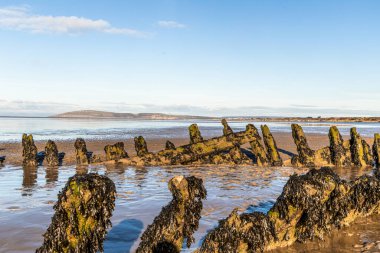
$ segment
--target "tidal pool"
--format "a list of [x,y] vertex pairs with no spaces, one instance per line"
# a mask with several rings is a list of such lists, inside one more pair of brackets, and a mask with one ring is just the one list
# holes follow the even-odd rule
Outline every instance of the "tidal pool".
[[[220,219],[227,217],[235,207],[244,212],[260,211],[267,212],[280,194],[289,176],[294,173],[301,174],[307,170],[284,167],[280,168],[260,168],[249,166],[226,167],[222,166],[180,167],[154,167],[140,168],[125,166],[119,164],[111,166],[92,166],[82,169],[78,169],[74,166],[62,167],[55,169],[40,167],[34,169],[10,166],[0,167],[0,252],[33,252],[43,241],[42,235],[46,230],[53,214],[53,206],[56,200],[58,192],[63,188],[68,178],[76,173],[96,172],[110,177],[114,182],[117,188],[117,197],[115,210],[112,219],[113,227],[109,229],[104,247],[106,252],[134,252],[139,242],[139,238],[141,234],[154,218],[171,199],[171,195],[167,187],[168,180],[177,175],[192,175],[202,178],[208,193],[207,198],[204,202],[200,227],[194,235],[196,241],[189,250],[184,247],[183,252],[191,252],[199,246],[207,231],[215,227]],[[325,241],[319,241],[296,245],[276,252],[350,252],[355,251],[353,245],[369,241],[380,240],[380,217],[373,216],[366,219],[359,220],[354,226],[334,233]],[[368,170],[347,169],[336,172],[346,179],[352,179],[361,174],[372,172]]]

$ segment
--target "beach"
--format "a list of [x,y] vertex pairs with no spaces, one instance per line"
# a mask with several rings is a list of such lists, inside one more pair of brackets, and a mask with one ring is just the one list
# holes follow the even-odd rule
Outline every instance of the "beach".
[[[202,211],[199,229],[194,234],[195,242],[189,249],[183,248],[182,252],[191,252],[200,246],[207,232],[218,224],[219,220],[227,217],[235,207],[241,212],[267,212],[281,193],[291,174],[305,174],[309,168],[281,167],[260,167],[253,165],[236,165],[232,166],[220,165],[135,167],[121,164],[96,163],[86,167],[76,167],[74,142],[77,137],[85,138],[88,150],[105,160],[104,146],[120,141],[125,143],[125,149],[130,156],[136,156],[133,136],[144,135],[147,142],[148,150],[154,152],[164,149],[167,139],[177,146],[189,144],[188,122],[144,122],[139,125],[135,122],[119,121],[112,123],[105,121],[84,121],[74,130],[67,131],[73,121],[66,122],[67,126],[58,124],[51,129],[45,128],[41,129],[40,120],[36,120],[29,131],[35,134],[35,141],[38,151],[43,151],[48,138],[56,142],[59,152],[66,152],[63,166],[56,168],[41,166],[34,168],[25,168],[21,166],[22,161],[21,128],[12,132],[8,122],[8,129],[3,130],[0,145],[0,155],[6,155],[6,160],[0,169],[0,213],[0,252],[31,252],[41,245],[44,233],[54,212],[52,207],[56,203],[57,195],[70,177],[76,174],[95,172],[108,177],[115,183],[117,191],[116,207],[112,219],[113,226],[109,231],[104,244],[105,252],[134,252],[139,243],[141,234],[171,199],[167,184],[171,178],[178,175],[195,176],[202,179],[208,192]],[[318,240],[304,244],[297,243],[286,248],[286,252],[346,252],[361,251],[367,243],[375,243],[380,236],[379,217],[375,215],[367,218],[360,218],[351,226],[342,230],[335,230],[323,241]],[[290,123],[280,123],[270,125],[275,140],[283,160],[289,160],[297,151],[290,129]],[[310,147],[315,150],[329,145],[328,131],[330,124],[316,124],[302,123]],[[364,125],[359,123],[340,126],[345,140],[349,140],[348,127],[356,126],[371,146],[373,142],[372,133],[380,129],[377,124]],[[199,122],[201,133],[205,139],[222,135],[222,128],[219,122]],[[356,168],[334,169],[334,171],[345,180],[352,180],[361,175],[373,173],[371,168],[360,169]],[[248,122],[235,122],[231,123],[234,132],[242,131]],[[58,120],[47,120],[53,124],[66,121]],[[241,147],[248,150],[251,146],[246,143]],[[27,119],[24,123],[26,128],[31,121]],[[255,123],[261,135],[260,123]],[[283,252],[283,248],[272,252]]]

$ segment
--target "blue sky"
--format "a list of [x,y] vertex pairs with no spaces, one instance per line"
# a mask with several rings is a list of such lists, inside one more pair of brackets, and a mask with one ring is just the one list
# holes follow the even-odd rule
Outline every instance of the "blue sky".
[[303,116],[380,115],[380,1],[284,1],[225,1],[221,0],[207,1],[138,0],[134,1],[78,1],[74,0],[34,1],[0,0],[0,115],[45,115],[79,109],[93,109],[124,112],[157,112],[208,115],[246,115],[263,116],[270,115]]

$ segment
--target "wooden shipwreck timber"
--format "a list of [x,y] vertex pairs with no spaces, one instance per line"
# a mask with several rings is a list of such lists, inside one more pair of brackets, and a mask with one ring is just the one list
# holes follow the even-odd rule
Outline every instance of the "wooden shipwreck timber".
[[[226,165],[243,164],[261,166],[285,166],[307,167],[311,168],[325,166],[350,167],[365,167],[380,163],[379,155],[380,135],[376,133],[372,147],[357,133],[356,128],[351,128],[349,140],[344,141],[337,127],[332,126],[329,131],[329,146],[313,151],[309,146],[305,135],[301,126],[297,124],[292,124],[292,136],[297,149],[297,154],[292,156],[290,160],[282,161],[275,139],[267,125],[261,126],[262,138],[257,128],[252,124],[248,124],[245,130],[240,132],[233,132],[226,120],[222,120],[223,130],[222,136],[204,140],[197,125],[193,123],[189,128],[190,144],[176,147],[172,142],[167,141],[163,150],[154,153],[149,151],[148,144],[142,135],[134,138],[136,156],[129,156],[124,147],[124,143],[120,142],[105,146],[105,160],[101,161],[100,157],[87,150],[85,140],[79,137],[75,143],[77,165],[87,165],[91,163],[112,163],[119,162],[127,165],[140,166],[196,165],[221,164]],[[46,153],[47,157],[46,161],[48,166],[56,166],[61,163],[65,153],[58,153],[55,143],[49,140],[44,152],[38,152],[33,140],[33,136],[24,134],[23,139],[23,166],[34,166],[41,164]],[[242,148],[243,145],[250,146],[250,148]]]

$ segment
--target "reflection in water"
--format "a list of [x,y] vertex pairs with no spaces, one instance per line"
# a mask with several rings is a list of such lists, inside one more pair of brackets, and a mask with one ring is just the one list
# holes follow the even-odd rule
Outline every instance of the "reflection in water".
[[34,189],[36,185],[37,181],[37,167],[32,167],[26,166],[28,167],[23,167],[23,180],[22,185],[23,187],[22,196],[31,196]]
[[135,169],[134,184],[135,182],[136,187],[141,188],[142,188],[146,180],[146,179],[148,172],[147,168],[143,167],[140,167]]
[[55,185],[53,184],[58,181],[58,167],[48,167],[44,170],[46,170],[46,174],[45,176],[46,180],[46,184],[51,184]]

